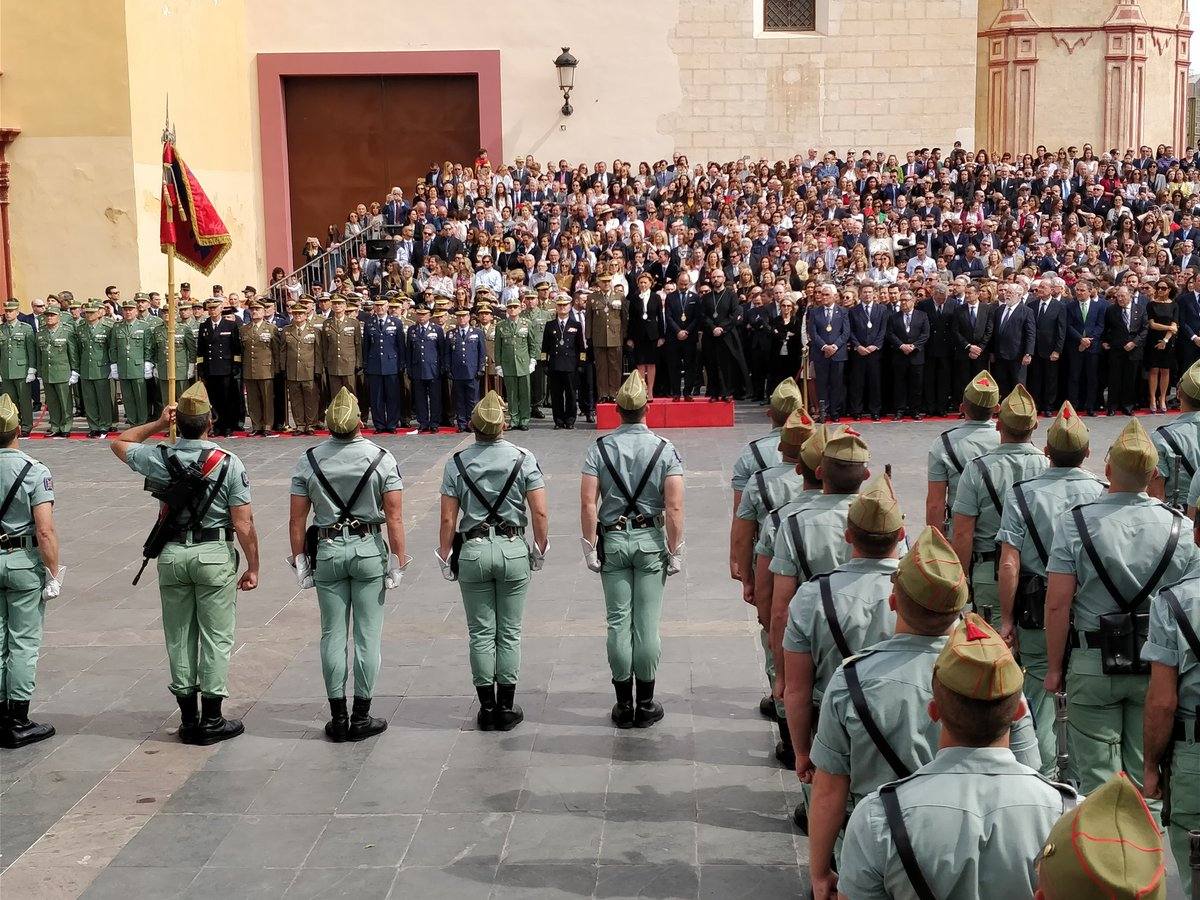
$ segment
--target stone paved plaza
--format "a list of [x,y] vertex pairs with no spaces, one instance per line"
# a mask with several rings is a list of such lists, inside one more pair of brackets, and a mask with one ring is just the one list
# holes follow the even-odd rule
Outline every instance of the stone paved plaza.
[[[179,719],[168,681],[153,565],[137,588],[130,585],[154,511],[138,480],[99,442],[33,440],[22,445],[54,471],[64,563],[69,566],[63,597],[48,608],[34,715],[58,728],[54,739],[0,756],[0,895],[6,898],[329,897],[381,898],[622,897],[794,898],[807,890],[807,847],[789,822],[798,783],[773,760],[774,735],[756,709],[764,688],[757,628],[726,568],[731,465],[744,441],[767,430],[761,407],[746,407],[734,429],[670,431],[686,465],[687,560],[684,573],[668,581],[658,686],[667,717],[653,729],[616,732],[607,718],[612,698],[606,659],[600,580],[585,569],[578,548],[578,471],[591,431],[555,432],[542,423],[516,440],[536,454],[547,477],[551,516],[551,558],[530,586],[519,697],[527,720],[510,734],[476,732],[464,617],[456,586],[443,581],[433,558],[442,467],[464,436],[388,438],[404,473],[408,549],[415,559],[400,591],[389,593],[382,669],[374,711],[391,722],[387,732],[364,743],[333,745],[322,734],[327,711],[318,657],[318,615],[313,592],[299,593],[282,561],[287,552],[287,487],[292,464],[309,442],[285,438],[229,441],[250,472],[263,558],[260,588],[240,596],[228,711],[245,717],[246,735],[212,748],[183,746],[172,735]],[[910,523],[923,524],[925,449],[947,422],[862,425],[878,470],[889,461]],[[1120,420],[1093,419],[1096,469]]]

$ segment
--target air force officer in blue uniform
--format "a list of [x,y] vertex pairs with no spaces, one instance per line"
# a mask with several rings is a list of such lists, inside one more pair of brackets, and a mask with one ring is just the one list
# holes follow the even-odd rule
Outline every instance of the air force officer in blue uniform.
[[455,311],[456,326],[446,334],[446,351],[448,372],[451,382],[456,427],[458,432],[470,432],[470,417],[478,399],[478,381],[486,362],[486,345],[483,331],[470,325],[470,308],[460,308]]
[[401,378],[406,366],[406,352],[403,323],[397,318],[386,314],[387,299],[382,295],[374,301],[374,314],[363,321],[363,367],[368,385],[372,423],[377,432],[392,433],[397,429],[400,412]]
[[441,380],[446,368],[445,336],[440,327],[430,322],[430,310],[422,301],[413,307],[417,322],[407,330],[407,365],[413,393],[413,402],[419,433],[436,433],[441,419]]

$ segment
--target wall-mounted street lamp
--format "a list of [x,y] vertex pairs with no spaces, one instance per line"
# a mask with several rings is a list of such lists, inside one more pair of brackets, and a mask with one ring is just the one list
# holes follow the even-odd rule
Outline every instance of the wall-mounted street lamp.
[[578,61],[569,51],[569,47],[564,46],[561,53],[554,61],[558,76],[559,86],[564,98],[564,102],[561,110],[562,116],[569,116],[574,112],[570,104],[569,97],[574,85],[574,76]]

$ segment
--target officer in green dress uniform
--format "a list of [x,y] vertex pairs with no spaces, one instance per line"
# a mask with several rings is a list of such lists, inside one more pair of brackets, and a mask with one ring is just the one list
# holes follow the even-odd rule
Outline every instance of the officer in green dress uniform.
[[999,584],[1001,635],[1017,651],[1025,677],[1024,692],[1029,703],[1041,750],[1043,775],[1066,779],[1067,773],[1057,771],[1056,758],[1054,697],[1045,693],[1043,686],[1047,665],[1044,607],[1048,556],[1056,522],[1061,514],[1082,503],[1090,503],[1101,495],[1107,485],[1080,467],[1089,454],[1090,433],[1068,400],[1062,406],[1047,432],[1045,452],[1050,461],[1050,469],[1029,479],[1015,482],[1005,495],[1004,508],[997,537],[1000,547]]
[[949,536],[951,532],[950,515],[960,477],[974,459],[998,446],[999,436],[993,421],[999,401],[999,386],[988,371],[982,370],[966,386],[959,409],[965,421],[961,424],[942,433],[931,445],[928,453],[927,474],[926,524],[940,528]]
[[1120,770],[1137,780],[1143,771],[1143,714],[1149,666],[1139,655],[1147,634],[1149,606],[1157,591],[1194,573],[1200,554],[1188,538],[1184,517],[1145,493],[1157,464],[1157,452],[1138,420],[1131,419],[1109,450],[1105,473],[1110,489],[1100,499],[1059,515],[1047,563],[1048,583],[1045,612],[1048,665],[1044,685],[1048,694],[1064,690],[1064,659],[1072,629],[1075,633],[1065,679],[1070,729],[1070,755],[1083,793],[1090,793]]
[[[175,362],[174,371],[176,398],[185,391],[194,375],[198,330],[191,327],[190,322],[181,318],[176,321],[174,336]],[[167,402],[169,395],[168,334],[164,323],[159,332],[155,350],[155,370],[158,388],[163,403]],[[165,320],[154,317],[149,317],[162,323]]]
[[31,722],[27,715],[35,688],[37,663],[41,644],[45,603],[60,596],[63,572],[59,567],[59,546],[53,518],[53,480],[48,469],[16,447],[20,430],[19,411],[7,395],[0,395],[0,496],[6,498],[0,506],[0,747],[13,749],[48,738],[56,732],[52,725]]
[[[953,629],[934,665],[929,717],[942,725],[936,756],[907,778],[884,785],[857,805],[848,823],[840,860],[837,890],[847,897],[929,897],[975,900],[999,897],[1031,897],[1036,881],[1034,862],[1057,819],[1079,801],[1071,787],[1055,783],[1017,761],[1010,747],[1011,725],[1024,714],[1021,671],[1002,638],[979,616],[971,613]],[[816,896],[830,896],[822,889]]]
[[1180,413],[1168,423],[1157,428],[1149,435],[1159,454],[1156,477],[1151,482],[1150,495],[1182,510],[1190,481],[1200,468],[1200,362],[1196,362],[1182,374],[1177,387],[1177,395],[1180,402]]
[[154,353],[148,356],[153,365],[146,384],[147,400],[147,421],[159,417],[166,402],[167,395],[161,385],[165,385],[165,370],[160,374],[156,360],[161,350],[165,359],[165,352],[162,348],[166,340],[165,319],[160,316],[152,315],[149,294],[142,292],[138,292],[134,295],[137,311],[136,321],[142,322],[151,329],[158,331],[154,339]]
[[88,436],[94,438],[105,437],[112,427],[113,413],[110,374],[109,338],[113,323],[102,315],[102,307],[98,300],[92,299],[85,305],[84,318],[75,328],[76,345],[78,350],[78,367],[84,410],[88,426]]
[[[539,351],[547,322],[554,318],[553,303],[550,297],[550,282],[544,281],[539,283],[535,289],[526,288],[523,292],[525,307],[519,315],[528,322],[535,336]],[[545,419],[541,407],[549,405],[547,364],[539,359],[541,353],[534,353],[535,368],[530,377],[530,396],[531,416],[536,419]]]
[[617,701],[610,715],[618,728],[649,727],[664,717],[662,705],[654,699],[656,673],[661,653],[659,627],[666,578],[681,571],[683,555],[683,465],[672,443],[652,433],[644,423],[649,391],[636,369],[623,383],[614,400],[623,423],[612,434],[599,438],[589,449],[583,464],[581,490],[582,549],[590,571],[600,573],[607,615],[607,654]]
[[1018,384],[1000,406],[998,428],[1000,436],[1000,446],[983,454],[967,465],[958,484],[953,505],[953,546],[971,582],[973,608],[994,627],[999,627],[1000,616],[997,579],[998,551],[996,538],[1003,510],[1003,498],[1013,483],[1040,474],[1049,466],[1045,454],[1032,445],[1032,436],[1037,427],[1038,415],[1035,401],[1022,384]]
[[[335,742],[359,741],[386,730],[386,720],[369,715],[381,658],[381,641],[386,591],[398,588],[409,560],[405,552],[401,474],[393,454],[360,435],[360,411],[356,397],[344,386],[330,403],[325,419],[331,438],[301,454],[291,477],[290,530],[291,557],[287,560],[303,590],[315,586],[321,620],[321,662],[332,719],[325,726],[326,735]],[[354,699],[352,713],[348,715],[346,697],[348,632],[352,627],[354,648]],[[306,525],[311,508],[317,530],[316,571],[312,571],[305,551]]]
[[49,422],[47,435],[57,438],[68,437],[71,429],[74,409],[70,389],[79,380],[78,365],[78,350],[72,328],[61,323],[61,310],[57,302],[52,302],[47,305],[45,326],[37,334],[38,356],[38,370],[47,401]]
[[32,327],[19,319],[20,305],[17,299],[8,299],[4,307],[4,322],[0,326],[0,392],[8,396],[19,410],[20,424],[23,437],[31,433],[33,421],[32,414],[31,384],[37,377],[37,350],[35,333]]
[[[234,640],[237,590],[252,591],[258,584],[259,563],[258,540],[250,504],[249,478],[239,458],[206,439],[212,423],[212,407],[202,381],[182,393],[176,408],[168,406],[156,421],[126,429],[111,445],[113,452],[133,470],[146,478],[146,490],[159,490],[178,476],[172,462],[185,468],[194,463],[212,487],[202,496],[199,522],[186,512],[160,552],[157,563],[164,633],[171,672],[170,688],[181,711],[180,740],[188,744],[209,745],[243,733],[242,721],[223,718],[221,705],[228,692],[228,668]],[[146,445],[147,440],[168,428],[174,419],[181,437],[172,447]],[[234,534],[246,558],[246,568],[239,579]]]
[[114,325],[109,336],[110,378],[119,379],[125,407],[125,416],[131,425],[138,426],[146,424],[150,418],[147,395],[147,383],[153,376],[156,347],[157,328],[143,320],[137,319],[137,302],[131,299],[121,302],[122,320]]
[[536,334],[528,319],[519,316],[520,302],[515,296],[509,299],[506,308],[506,318],[496,325],[495,340],[496,369],[503,381],[512,427],[517,430],[528,430],[531,411],[530,402],[530,375],[534,370],[541,338],[540,333]]
[[[467,620],[472,678],[481,704],[476,723],[481,730],[509,731],[523,720],[523,712],[514,699],[520,671],[522,619],[531,572],[540,571],[549,547],[547,506],[544,477],[532,453],[503,439],[505,412],[503,401],[491,390],[474,407],[469,421],[476,443],[458,453],[445,465],[441,489],[441,521],[438,560],[444,577],[459,584]],[[533,547],[526,546],[525,532],[532,525]]]
[[1123,773],[1115,776],[1060,818],[1050,831],[1037,863],[1037,887],[1034,900],[1075,900],[1086,897],[1102,897],[1108,900],[1165,900],[1167,893],[1164,850],[1160,833],[1151,813],[1136,786]]

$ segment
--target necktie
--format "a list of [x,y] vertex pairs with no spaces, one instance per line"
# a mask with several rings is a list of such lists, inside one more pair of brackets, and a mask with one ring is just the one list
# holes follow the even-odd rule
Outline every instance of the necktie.
[[1085,300],[1081,302],[1082,312],[1082,316],[1085,323],[1089,312],[1090,306],[1090,300]]
[[976,306],[971,304],[968,308],[971,325],[973,329],[976,324]]
[[1011,311],[1011,307],[1006,306],[1002,315],[1000,325],[1001,329],[1005,328],[1006,323]]
[[1130,328],[1130,310],[1127,306],[1123,312],[1124,325],[1127,330]]
[[908,331],[910,326],[911,315],[906,313],[904,317],[904,322],[905,330]]

